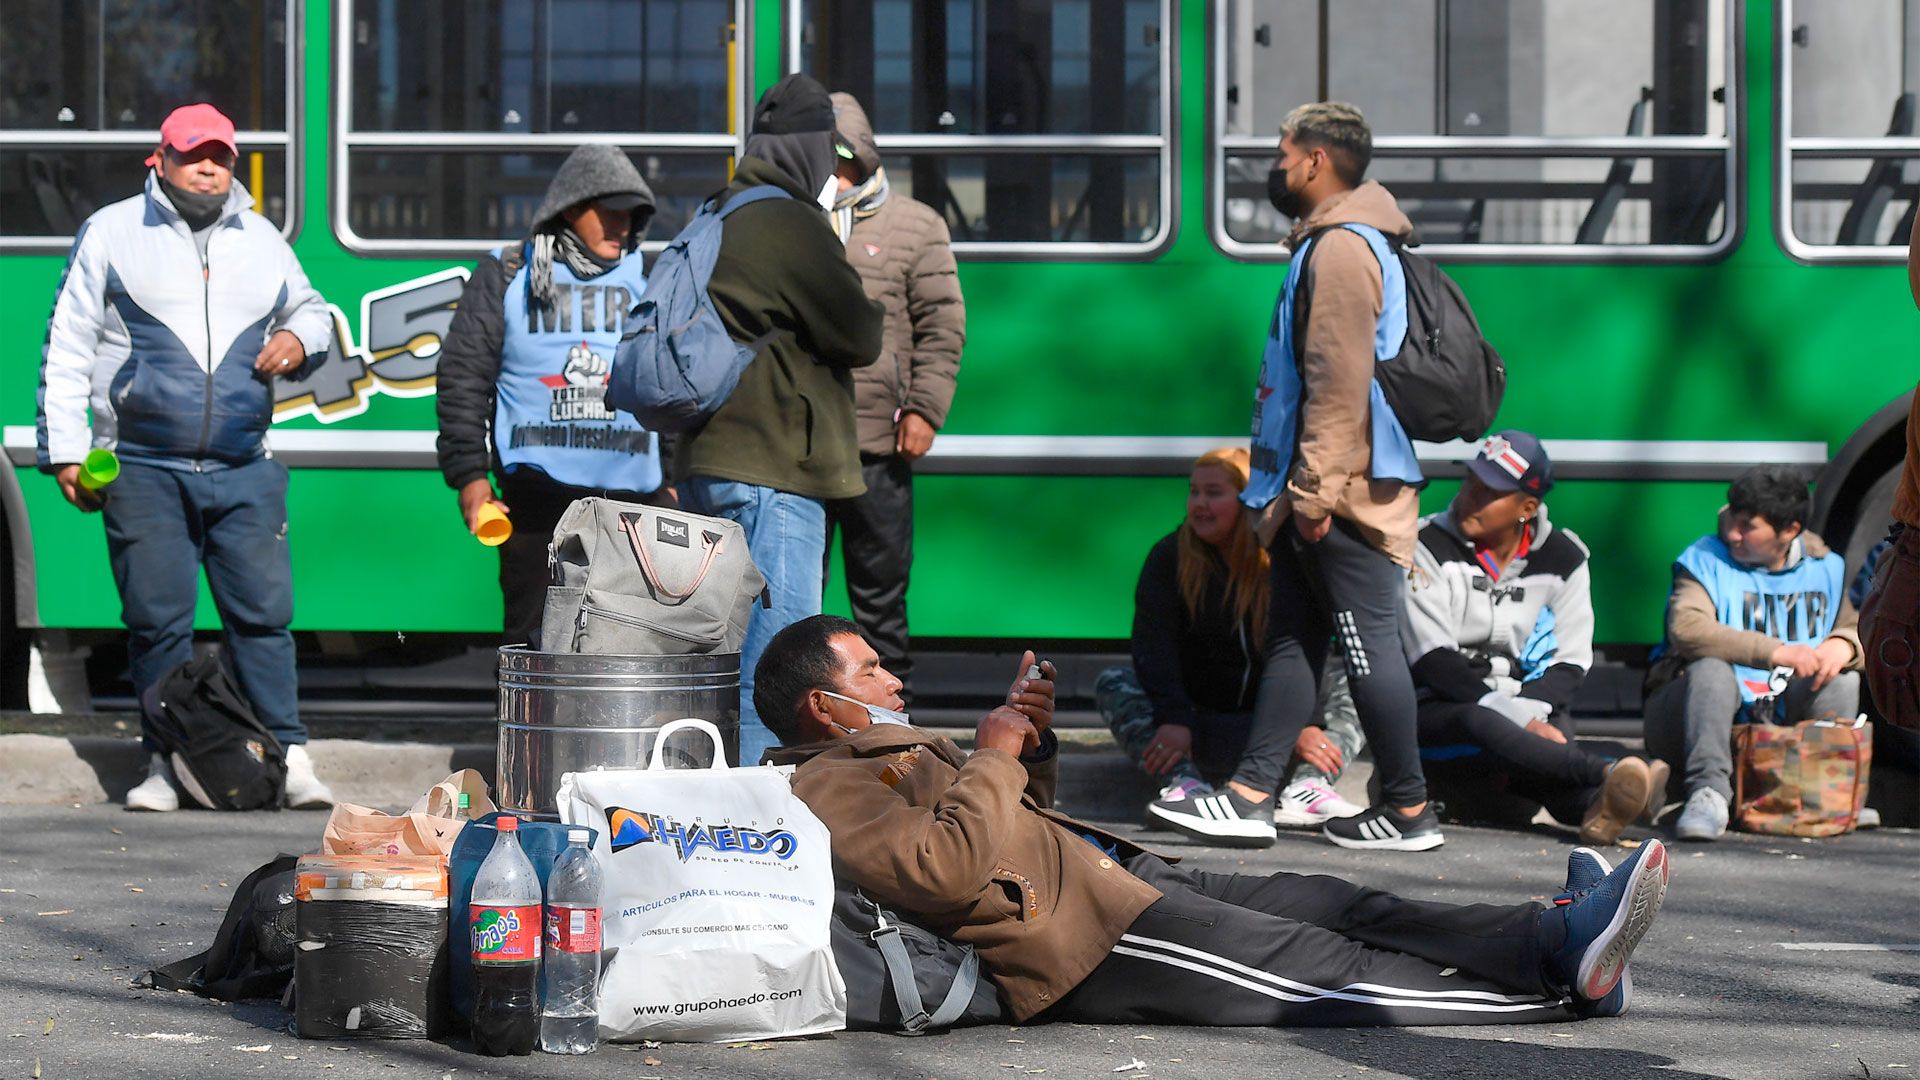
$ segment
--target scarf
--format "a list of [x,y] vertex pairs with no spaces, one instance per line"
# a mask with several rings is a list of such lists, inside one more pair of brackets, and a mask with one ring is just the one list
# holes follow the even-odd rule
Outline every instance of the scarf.
[[617,265],[618,260],[606,261],[591,253],[571,227],[562,227],[556,230],[543,231],[532,238],[528,270],[529,276],[527,297],[529,305],[552,309],[557,305],[557,293],[553,279],[552,266],[556,251],[578,278],[587,279],[596,277]]
[[851,188],[837,195],[831,214],[832,223],[844,245],[850,242],[851,230],[856,219],[863,219],[875,214],[890,194],[890,186],[883,167],[879,167],[864,185]]

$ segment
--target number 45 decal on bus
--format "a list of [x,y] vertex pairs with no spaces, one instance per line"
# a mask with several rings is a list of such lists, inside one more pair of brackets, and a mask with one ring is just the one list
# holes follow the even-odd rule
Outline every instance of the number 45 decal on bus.
[[335,331],[326,355],[310,361],[300,377],[275,379],[275,422],[306,414],[328,423],[365,413],[375,392],[408,398],[435,393],[438,358],[470,271],[463,267],[456,267],[368,293],[361,300],[361,343],[355,347],[345,315],[337,305],[328,305]]

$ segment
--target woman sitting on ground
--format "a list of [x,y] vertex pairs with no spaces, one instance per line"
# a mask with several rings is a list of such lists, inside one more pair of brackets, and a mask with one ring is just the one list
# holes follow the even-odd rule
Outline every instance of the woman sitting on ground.
[[[1248,478],[1248,451],[1230,448],[1212,451],[1196,461],[1191,473],[1185,521],[1149,551],[1138,582],[1132,636],[1133,666],[1107,669],[1095,681],[1096,702],[1121,746],[1146,773],[1166,780],[1161,799],[1180,799],[1209,792],[1233,772],[1244,749],[1261,672],[1269,590],[1267,561],[1238,497]],[[1331,781],[1362,745],[1357,722],[1349,716],[1344,724],[1304,729],[1298,743],[1301,764],[1278,804],[1288,823],[1317,824],[1361,811],[1332,791]]]
[[1572,742],[1571,699],[1591,666],[1593,621],[1587,548],[1572,531],[1550,525],[1542,499],[1552,487],[1552,463],[1536,438],[1522,431],[1505,431],[1487,439],[1448,510],[1422,521],[1403,634],[1418,691],[1418,734],[1422,749],[1470,747],[1484,752],[1466,759],[1483,765],[1490,781],[1544,806],[1557,821],[1579,825],[1582,842],[1599,845],[1614,843],[1626,825],[1658,809],[1669,767],[1633,756],[1610,761]]

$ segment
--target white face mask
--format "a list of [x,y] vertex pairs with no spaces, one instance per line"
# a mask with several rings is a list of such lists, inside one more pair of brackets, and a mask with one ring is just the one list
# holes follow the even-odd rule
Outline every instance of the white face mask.
[[[822,690],[824,694],[859,706],[866,710],[871,725],[884,725],[912,726],[907,714],[858,701],[840,694]],[[852,735],[853,730],[832,721],[828,721],[845,732]]]
[[817,197],[817,201],[823,210],[831,212],[838,193],[838,175],[830,172],[821,191]]

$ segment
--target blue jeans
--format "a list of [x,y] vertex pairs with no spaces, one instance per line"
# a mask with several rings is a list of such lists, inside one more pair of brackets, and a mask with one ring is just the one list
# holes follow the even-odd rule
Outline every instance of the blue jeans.
[[745,530],[753,562],[766,579],[771,608],[753,607],[741,652],[740,765],[758,765],[764,751],[780,743],[761,721],[753,704],[754,670],[771,637],[787,625],[821,612],[823,588],[821,569],[825,555],[826,511],[821,501],[767,487],[695,475],[677,486],[681,507],[692,512],[734,521]]
[[[298,715],[295,649],[289,629],[293,608],[286,508],[288,471],[280,462],[264,458],[240,467],[201,472],[179,471],[123,460],[118,478],[105,490],[104,522],[112,571],[121,598],[132,679],[137,693],[143,693],[175,667],[190,660],[199,571],[203,565],[223,628],[233,672],[264,725],[284,745],[305,743],[308,735]],[[143,734],[143,744],[155,750],[150,735]]]

